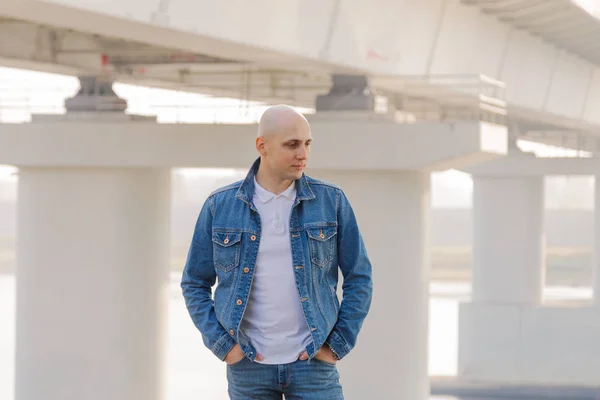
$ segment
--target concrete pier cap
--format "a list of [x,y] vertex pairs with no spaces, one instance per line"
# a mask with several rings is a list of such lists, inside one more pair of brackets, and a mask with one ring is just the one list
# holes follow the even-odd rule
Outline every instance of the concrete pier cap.
[[[257,130],[257,124],[157,124],[153,122],[117,121],[108,119],[67,121],[60,119],[26,124],[4,125],[0,131],[0,163],[28,167],[151,167],[246,168],[256,156],[253,143]],[[372,114],[356,113],[325,113],[308,116],[315,144],[311,155],[310,168],[340,170],[405,170],[440,171],[452,168],[461,168],[503,156],[507,150],[507,127],[476,121],[448,123],[428,122],[405,124]]]

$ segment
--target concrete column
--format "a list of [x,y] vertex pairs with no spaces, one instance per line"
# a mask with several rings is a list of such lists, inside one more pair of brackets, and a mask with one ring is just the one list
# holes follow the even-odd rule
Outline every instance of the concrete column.
[[169,275],[170,197],[170,173],[169,169],[117,168],[24,168],[19,171],[17,226],[17,281],[16,400],[129,400],[133,399],[158,400],[165,398],[165,361]]
[[496,177],[474,176],[473,205],[473,258],[472,299],[473,303],[482,302],[508,304],[512,303],[523,304],[537,304],[541,302],[545,267],[544,212],[544,177]]
[[594,226],[594,258],[594,301],[596,305],[600,306],[600,175],[595,176],[595,193]]
[[339,365],[346,400],[358,400],[377,398],[408,400],[426,400],[429,395],[428,368],[428,299],[429,267],[428,246],[430,175],[425,173],[411,172],[337,172],[311,171],[312,175],[339,185],[347,195],[353,207],[373,265],[374,281],[374,296],[371,311],[359,336],[356,348]]

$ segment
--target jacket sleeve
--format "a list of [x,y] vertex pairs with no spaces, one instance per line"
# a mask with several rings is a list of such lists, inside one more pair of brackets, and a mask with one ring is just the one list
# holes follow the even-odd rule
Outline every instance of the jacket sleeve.
[[342,287],[343,295],[337,321],[327,339],[326,343],[332,350],[338,359],[342,359],[354,348],[360,330],[370,308],[373,288],[371,264],[352,208],[345,194],[340,190],[338,194],[338,229],[337,238],[339,267],[344,278]]
[[222,361],[235,344],[235,340],[230,336],[217,319],[212,298],[212,287],[216,281],[216,274],[213,263],[212,236],[212,222],[214,209],[213,204],[213,198],[209,197],[202,208],[196,224],[191,244],[182,277],[181,286],[187,309],[192,320],[201,333],[204,344]]

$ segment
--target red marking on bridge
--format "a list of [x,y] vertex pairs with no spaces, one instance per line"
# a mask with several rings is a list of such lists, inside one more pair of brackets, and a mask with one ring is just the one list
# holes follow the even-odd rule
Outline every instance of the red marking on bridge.
[[381,55],[375,51],[371,48],[367,49],[366,58],[368,60],[388,61],[389,61],[389,57],[387,56]]

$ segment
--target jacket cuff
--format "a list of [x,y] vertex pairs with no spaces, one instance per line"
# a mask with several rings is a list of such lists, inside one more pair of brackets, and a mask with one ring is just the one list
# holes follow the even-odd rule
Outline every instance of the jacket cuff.
[[325,343],[332,351],[336,360],[340,360],[348,354],[351,350],[344,339],[334,331],[332,331],[329,336]]
[[217,341],[211,350],[222,362],[230,350],[234,347],[236,343],[234,339],[230,335],[226,333]]

